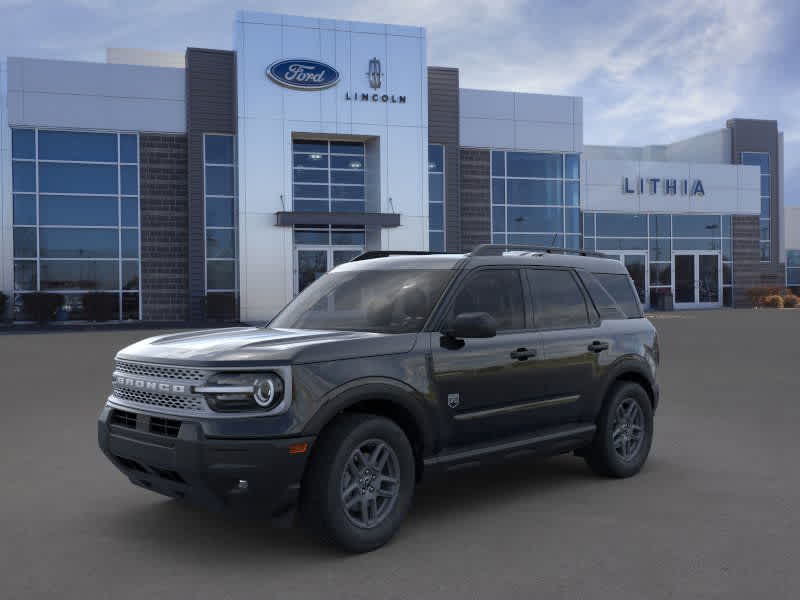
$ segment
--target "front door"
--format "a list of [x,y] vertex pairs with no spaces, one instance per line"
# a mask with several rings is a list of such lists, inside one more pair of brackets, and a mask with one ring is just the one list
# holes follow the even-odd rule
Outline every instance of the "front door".
[[624,251],[620,252],[613,252],[606,253],[609,258],[617,259],[625,265],[633,281],[642,306],[646,307],[648,303],[648,296],[647,292],[648,284],[648,266],[647,253],[639,251]]
[[719,252],[682,252],[673,254],[673,287],[675,308],[713,308],[722,306],[720,256]]
[[364,251],[358,247],[334,246],[322,246],[318,247],[304,246],[295,249],[295,274],[294,287],[295,294],[299,293],[329,270],[351,260]]

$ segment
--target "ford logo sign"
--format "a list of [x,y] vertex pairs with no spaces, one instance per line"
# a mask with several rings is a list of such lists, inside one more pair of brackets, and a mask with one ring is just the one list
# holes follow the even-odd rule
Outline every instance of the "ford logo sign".
[[277,83],[289,88],[307,90],[317,90],[332,87],[340,80],[340,74],[336,69],[322,62],[305,59],[288,59],[276,61],[267,68],[267,76]]

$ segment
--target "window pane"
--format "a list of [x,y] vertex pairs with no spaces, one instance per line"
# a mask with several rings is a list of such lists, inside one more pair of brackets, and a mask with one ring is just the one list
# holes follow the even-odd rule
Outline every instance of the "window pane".
[[654,214],[649,216],[650,224],[650,237],[671,237],[671,226],[670,215],[662,214]]
[[800,250],[787,250],[787,267],[800,267]]
[[332,211],[337,212],[365,212],[365,203],[362,201],[340,200],[332,202]]
[[234,151],[233,136],[205,135],[205,163],[220,164],[234,164]]
[[122,261],[122,288],[126,290],[135,290],[139,289],[139,261]]
[[566,168],[565,178],[570,179],[576,179],[576,180],[580,178],[580,156],[577,154],[566,154],[565,158]]
[[771,254],[771,248],[769,242],[761,242],[760,245],[760,260],[765,262],[770,260]]
[[[293,166],[298,167],[321,168],[328,168],[328,154],[323,154],[314,153],[310,154],[293,154]],[[347,157],[339,157],[343,163],[337,167],[339,168],[346,168],[354,159]]]
[[20,261],[18,260],[14,262],[14,290],[19,291],[35,291],[37,286],[36,277],[36,261],[30,260]]
[[657,239],[651,238],[650,243],[650,261],[671,261],[671,243],[670,239]]
[[31,129],[12,129],[12,158],[29,159],[35,159],[35,132]]
[[770,190],[770,175],[761,175],[761,196],[765,197],[769,197],[771,195]]
[[429,174],[429,202],[443,202],[443,189],[444,183],[443,178],[443,174]]
[[295,168],[293,172],[294,181],[301,183],[321,183],[328,184],[328,175],[329,171],[326,169]]
[[580,212],[578,207],[565,209],[565,233],[580,233]]
[[502,232],[506,231],[505,207],[501,206],[494,206],[492,209],[492,232]]
[[522,290],[518,271],[512,269],[480,271],[469,279],[461,290],[456,295],[450,315],[450,320],[461,313],[484,312],[490,314],[496,321],[498,330],[524,329],[524,307]]
[[584,238],[584,249],[594,251],[596,250],[595,239],[596,238]]
[[671,263],[656,263],[654,264],[650,264],[650,285],[671,285]]
[[583,219],[584,235],[585,236],[593,237],[595,235],[594,220],[594,213],[584,213]]
[[36,196],[32,194],[13,194],[13,224],[18,225],[36,225],[36,207],[35,200]]
[[79,229],[57,228],[41,228],[39,234],[40,256],[52,258],[115,258],[119,256],[118,249],[118,234],[116,229]]
[[674,237],[717,237],[721,235],[721,230],[720,217],[716,215],[674,215],[673,219]]
[[733,307],[732,291],[731,287],[723,287],[723,306],[728,307]]
[[429,251],[434,252],[444,252],[444,232],[429,232]]
[[120,162],[125,163],[138,163],[138,143],[136,135],[128,134],[122,134],[120,137]]
[[624,274],[595,274],[596,277],[629,318],[642,317],[642,312],[641,307],[630,277]]
[[559,206],[563,204],[562,193],[562,185],[560,181],[516,180],[508,179],[508,204],[529,205],[554,205]]
[[294,240],[295,244],[318,245],[329,245],[329,233],[327,229],[320,231],[294,231]]
[[505,152],[499,151],[493,151],[491,155],[491,176],[505,176]]
[[328,152],[328,146],[327,142],[323,142],[307,140],[293,140],[293,151],[297,152],[318,153],[322,153],[324,154]]
[[510,232],[563,232],[563,209],[559,208],[539,207],[525,207],[509,206],[507,217],[507,230]]
[[508,177],[525,177],[558,178],[562,178],[562,154],[556,154],[528,153],[518,152],[507,152]]
[[139,320],[139,293],[122,293],[122,320]]
[[769,153],[755,152],[742,152],[742,164],[760,166],[762,174],[769,174]]
[[364,186],[353,186],[331,185],[331,196],[335,199],[351,199],[364,200]]
[[118,194],[117,181],[117,165],[95,165],[73,164],[39,163],[39,172],[40,192],[69,193]]
[[138,195],[138,168],[135,166],[120,166],[121,178],[121,194],[126,195]]
[[358,232],[339,231],[333,230],[331,234],[332,238],[332,244],[337,245],[346,245],[365,246],[365,232],[362,231]]
[[330,143],[330,150],[331,154],[345,154],[364,155],[364,146],[363,142],[351,142],[335,141]]
[[13,256],[23,258],[36,258],[36,229],[31,227],[15,227],[13,233]]
[[13,161],[12,166],[12,187],[14,192],[36,192],[35,163],[27,162]]
[[118,261],[88,261],[84,260],[64,261],[52,261],[42,260],[41,265],[41,290],[73,289],[80,290],[115,290],[119,288]]
[[597,213],[596,218],[596,236],[647,237],[647,216],[635,214],[615,214]]
[[770,239],[770,220],[761,219],[759,225],[760,240],[765,241]]
[[647,250],[647,238],[596,238],[596,248],[599,251],[614,250]]
[[234,202],[233,198],[220,198],[208,197],[206,200],[206,226],[232,227],[234,224]]
[[444,156],[443,146],[438,144],[431,144],[429,147],[429,172],[443,172],[444,166],[443,164]]
[[443,208],[443,204],[439,203],[433,203],[429,205],[429,229],[434,230],[442,230],[444,225]]
[[[353,170],[339,171],[335,170],[331,172],[331,183],[356,184],[364,185],[364,170]],[[431,178],[441,178],[443,175],[430,175]]]
[[505,244],[507,243],[505,234],[493,234],[492,237],[492,243],[497,244]]
[[534,234],[515,233],[508,235],[508,244],[517,244],[538,246],[555,247],[560,248],[564,246],[564,236],[560,233]]
[[727,285],[732,283],[732,263],[723,263],[723,284]]
[[732,219],[731,215],[724,215],[721,217],[722,221],[722,237],[732,237]]
[[235,258],[235,238],[233,229],[207,229],[206,234],[206,250],[208,258]]
[[792,268],[787,270],[787,285],[800,286],[800,268]]
[[206,167],[206,195],[234,195],[234,167],[213,167]]
[[121,229],[122,257],[125,258],[138,258],[139,254],[139,231],[136,229]]
[[220,260],[216,261],[207,261],[207,289],[235,289],[235,262],[231,260]]
[[577,235],[565,235],[565,248],[578,250],[581,249],[581,236]]
[[[592,273],[584,272],[580,272],[580,277],[585,284],[591,298],[601,318],[606,319],[624,319],[627,317],[618,306],[616,302],[599,282]],[[588,306],[590,313],[593,312],[591,306]]]
[[[340,169],[359,170],[363,170],[364,166],[364,161],[361,157],[347,156],[331,156],[331,168]],[[312,166],[327,166],[327,162],[323,165],[316,164]],[[326,159],[326,157],[321,157],[321,159]]]
[[294,200],[294,211],[320,211],[329,212],[329,204],[327,200],[322,201],[304,200]]
[[532,269],[528,271],[534,308],[534,316],[536,327],[543,329],[585,327],[589,324],[587,309],[583,294],[573,276],[569,271]]
[[62,131],[44,131],[40,130],[38,154],[40,160],[51,160],[106,162],[118,162],[117,147],[117,135],[108,133],[97,133]]
[[40,195],[40,225],[83,225],[100,226],[104,225],[113,226],[118,225],[117,214],[118,197],[100,196],[80,196]]
[[326,185],[298,184],[294,184],[294,198],[329,198],[329,187]]
[[760,216],[763,218],[769,218],[770,214],[770,198],[766,197],[761,197],[761,205]]
[[494,178],[492,181],[492,204],[505,204],[505,179]]
[[673,238],[673,250],[720,250],[720,240],[716,238]]
[[580,183],[567,181],[565,184],[565,201],[566,205],[571,206],[580,206]]
[[138,202],[137,198],[122,198],[121,200],[122,214],[121,225],[124,226],[136,227],[139,223],[139,217]]

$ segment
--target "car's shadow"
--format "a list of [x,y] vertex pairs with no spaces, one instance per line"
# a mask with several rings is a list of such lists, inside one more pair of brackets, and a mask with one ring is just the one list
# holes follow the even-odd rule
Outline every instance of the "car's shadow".
[[[200,564],[206,564],[212,555],[217,566],[255,564],[270,560],[272,566],[296,562],[298,558],[324,560],[345,556],[342,552],[320,542],[304,527],[274,528],[269,520],[223,513],[206,512],[177,501],[154,498],[152,502],[145,503],[113,513],[114,517],[107,524],[109,534],[136,542],[156,543],[166,552],[175,552],[190,560],[195,557]],[[479,519],[490,512],[512,508],[524,499],[544,501],[549,493],[558,493],[568,486],[576,495],[586,494],[586,488],[605,484],[609,481],[594,476],[580,459],[565,456],[548,459],[532,458],[435,475],[424,480],[416,489],[413,507],[400,532],[400,539],[424,530],[424,535],[436,535],[437,528],[448,527],[453,520]]]

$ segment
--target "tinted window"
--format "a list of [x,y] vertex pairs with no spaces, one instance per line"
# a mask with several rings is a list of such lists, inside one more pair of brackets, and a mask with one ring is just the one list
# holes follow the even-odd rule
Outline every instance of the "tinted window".
[[594,274],[598,280],[614,299],[629,319],[643,316],[640,305],[629,276],[625,274]]
[[562,186],[560,181],[535,180],[512,180],[508,181],[508,204],[549,205],[555,205],[559,206],[563,204],[562,193]]
[[508,177],[562,178],[562,154],[548,154],[517,152],[507,152]]
[[530,269],[528,274],[533,300],[535,327],[544,329],[586,327],[589,323],[586,302],[577,282],[570,271],[558,270]]
[[598,213],[596,216],[596,236],[647,237],[647,215],[630,214]]
[[23,159],[35,159],[35,147],[34,130],[24,129],[14,129],[12,132],[12,157]]
[[208,164],[234,164],[233,140],[233,136],[223,136],[207,135],[205,139],[205,162]]
[[586,287],[601,318],[606,319],[624,319],[627,317],[616,302],[594,276],[590,273],[582,272],[580,276]]
[[99,226],[104,225],[117,226],[117,215],[118,202],[116,197],[106,196],[82,196],[40,195],[40,224],[45,225],[82,225]]
[[96,165],[61,163],[39,163],[39,178],[40,192],[71,193],[117,194],[117,165]]
[[720,236],[720,217],[717,215],[673,215],[673,235],[676,237],[716,237]]
[[125,163],[134,163],[138,162],[138,156],[137,139],[136,135],[126,135],[124,134],[120,136],[120,162]]
[[117,162],[118,158],[117,151],[117,134],[61,131],[39,131],[39,147],[38,151],[40,160],[90,161],[95,162]]
[[496,321],[498,330],[524,329],[524,307],[523,294],[518,270],[502,269],[497,270],[482,270],[471,276],[457,294],[450,312],[450,319],[461,313],[482,312],[490,314]]

